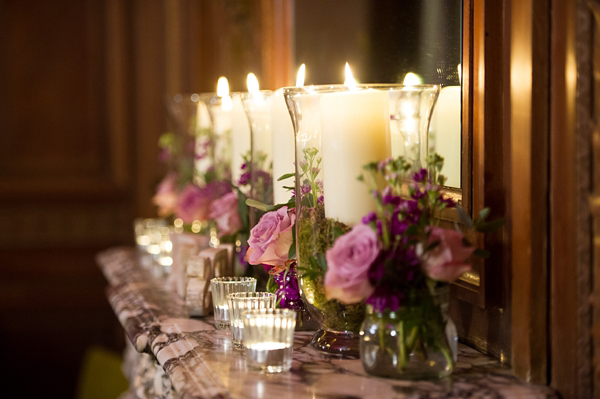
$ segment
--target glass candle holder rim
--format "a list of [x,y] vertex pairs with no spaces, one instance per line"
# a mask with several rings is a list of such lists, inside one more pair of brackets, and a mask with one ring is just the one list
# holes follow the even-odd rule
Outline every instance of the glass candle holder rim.
[[248,299],[249,301],[252,300],[259,298],[272,298],[277,297],[275,293],[259,291],[253,291],[249,292],[239,292],[231,293],[227,294],[227,298],[233,298],[231,299],[241,300]]
[[230,284],[234,283],[245,282],[249,282],[256,281],[256,278],[252,277],[215,277],[210,280],[212,284],[214,282]]
[[251,99],[255,97],[257,93],[259,93],[264,97],[268,97],[276,93],[272,90],[264,90],[262,89],[257,92],[236,92],[236,93],[242,100]]
[[176,93],[172,95],[167,95],[167,101],[170,102],[172,101],[178,104],[182,103],[189,102],[196,104],[202,101],[207,102],[203,99],[214,97],[218,95],[214,92],[187,92],[185,93]]
[[291,309],[273,308],[262,308],[260,309],[250,309],[242,311],[241,318],[245,320],[255,316],[266,317],[270,318],[279,317],[283,317],[293,319],[295,320],[297,311]]
[[407,85],[399,83],[360,83],[350,87],[343,84],[315,85],[299,87],[293,86],[285,87],[281,88],[286,96],[302,95],[307,94],[321,94],[348,91],[386,90],[393,91],[410,91],[433,90],[441,91],[441,85],[437,84],[427,84]]

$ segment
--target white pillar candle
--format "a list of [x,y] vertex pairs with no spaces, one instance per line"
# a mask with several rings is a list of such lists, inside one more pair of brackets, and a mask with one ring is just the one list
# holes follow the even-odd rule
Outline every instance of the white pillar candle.
[[242,173],[241,168],[243,161],[243,157],[250,151],[250,139],[251,141],[250,129],[247,116],[246,116],[241,99],[238,94],[233,96],[232,119],[232,178],[233,184],[237,184]]
[[198,100],[196,115],[196,126],[197,130],[196,132],[197,136],[195,140],[195,152],[196,158],[194,162],[196,173],[196,183],[203,185],[205,183],[204,178],[205,173],[212,165],[212,161],[209,156],[205,156],[199,159],[198,155],[202,155],[206,153],[206,148],[209,143],[210,139],[209,135],[205,134],[204,130],[211,128],[211,119],[208,108],[203,100]]
[[272,147],[271,124],[271,108],[270,103],[271,97],[270,93],[264,93],[253,94],[251,101],[251,107],[246,107],[246,113],[248,117],[252,133],[252,140],[253,150],[255,154],[260,153],[267,156],[263,168],[270,172],[267,167],[272,161]]
[[295,159],[294,152],[294,133],[291,119],[283,94],[283,90],[278,90],[273,95],[271,99],[271,125],[272,147],[274,199],[274,204],[287,203],[291,197],[291,193],[282,187],[293,185],[293,179],[288,179],[281,181],[277,181],[282,175],[295,172],[294,163]]
[[430,125],[430,136],[435,143],[435,151],[444,158],[444,166],[442,170],[442,174],[447,177],[446,185],[450,187],[460,188],[461,177],[461,86],[449,86],[441,89],[432,117]]
[[335,219],[350,226],[360,223],[363,216],[376,209],[376,204],[366,184],[356,179],[363,172],[362,167],[367,163],[386,159],[390,154],[390,131],[389,96],[387,92],[373,90],[351,91],[324,94],[321,98],[322,154],[322,165],[324,176],[324,201],[326,217]]

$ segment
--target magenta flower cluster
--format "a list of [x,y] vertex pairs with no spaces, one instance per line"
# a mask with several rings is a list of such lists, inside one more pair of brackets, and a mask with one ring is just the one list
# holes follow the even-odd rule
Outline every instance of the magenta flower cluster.
[[434,210],[456,206],[453,200],[444,197],[439,187],[428,181],[428,170],[422,169],[412,177],[415,183],[411,186],[407,198],[394,193],[389,186],[382,191],[374,192],[380,207],[378,211],[366,215],[360,224],[347,233],[339,237],[326,253],[327,267],[325,278],[326,295],[328,299],[336,299],[344,303],[355,303],[365,300],[377,310],[397,310],[407,295],[428,290],[428,282],[451,282],[472,267],[466,262],[476,248],[466,244],[462,232],[436,227],[434,219]]

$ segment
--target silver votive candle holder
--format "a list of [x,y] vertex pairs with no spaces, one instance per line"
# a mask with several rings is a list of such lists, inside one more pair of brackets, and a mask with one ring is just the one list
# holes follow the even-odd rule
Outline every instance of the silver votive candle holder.
[[246,311],[242,314],[243,324],[243,342],[246,353],[246,363],[248,368],[269,373],[276,373],[289,371],[291,367],[293,346],[293,337],[296,321],[296,312],[289,309],[259,309]]
[[257,280],[252,277],[218,277],[212,279],[210,285],[213,300],[215,328],[223,330],[230,328],[230,321],[228,308],[227,295],[232,293],[243,292],[255,292]]
[[227,297],[229,310],[230,324],[233,345],[238,348],[243,348],[242,340],[243,338],[243,328],[242,313],[246,311],[258,309],[272,309],[276,307],[277,299],[276,295],[274,293],[264,292],[240,292],[236,293],[230,294]]

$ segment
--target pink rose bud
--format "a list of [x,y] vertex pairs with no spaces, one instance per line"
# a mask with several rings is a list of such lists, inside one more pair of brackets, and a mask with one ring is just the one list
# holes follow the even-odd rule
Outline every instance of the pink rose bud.
[[425,258],[423,262],[423,267],[427,275],[433,280],[449,282],[454,281],[464,273],[471,270],[471,265],[465,261],[474,253],[475,247],[465,245],[463,241],[463,234],[454,230],[435,227],[431,229],[429,237],[429,245],[436,242],[440,243],[425,254]]
[[288,252],[293,240],[293,234],[292,230],[295,220],[295,213],[291,212],[289,213],[286,205],[276,211],[268,212],[263,215],[258,223],[251,231],[248,241],[249,247],[246,256],[246,260],[251,264],[255,265],[262,264],[274,266],[279,266],[284,264],[288,259]]
[[326,252],[327,270],[325,277],[325,291],[327,299],[336,299],[344,303],[357,303],[369,297],[375,289],[369,282],[368,273],[370,267],[379,255],[380,249],[378,239],[374,230],[368,226],[359,223],[349,232],[337,239],[333,247]]
[[156,193],[152,199],[152,201],[158,208],[157,212],[160,217],[165,217],[174,212],[177,199],[176,184],[177,174],[173,172],[169,172],[158,185]]
[[214,219],[217,224],[219,236],[229,235],[234,233],[241,229],[242,225],[238,212],[238,201],[236,193],[232,191],[220,198],[213,201],[210,206],[210,211],[209,218]]

